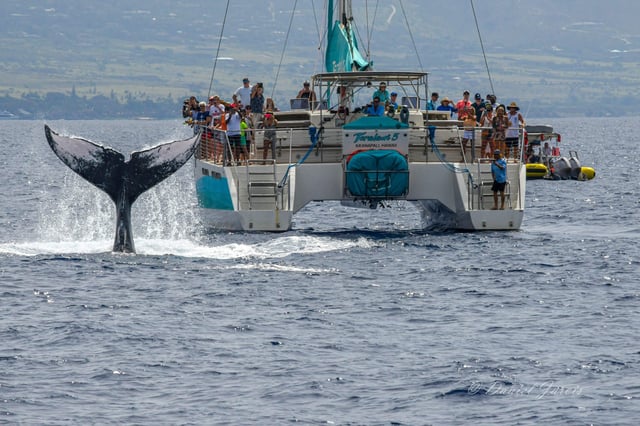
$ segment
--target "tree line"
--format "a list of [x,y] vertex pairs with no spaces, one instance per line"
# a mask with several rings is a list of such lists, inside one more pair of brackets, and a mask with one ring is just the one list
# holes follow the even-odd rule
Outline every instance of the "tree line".
[[41,94],[36,92],[28,92],[19,97],[14,97],[7,95],[0,97],[0,111],[7,111],[17,118],[26,119],[122,119],[146,117],[156,119],[169,119],[181,116],[182,99],[175,100],[171,95],[155,99],[142,95],[136,95],[128,92],[120,99],[113,93],[109,96],[99,94],[91,97],[77,96],[73,89],[71,93],[49,92]]

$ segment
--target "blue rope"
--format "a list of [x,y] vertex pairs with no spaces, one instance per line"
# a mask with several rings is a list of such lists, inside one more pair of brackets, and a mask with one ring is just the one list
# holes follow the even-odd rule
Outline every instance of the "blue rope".
[[435,126],[429,126],[428,130],[429,138],[433,152],[434,152],[444,166],[450,171],[454,173],[467,173],[471,184],[475,186],[473,182],[473,177],[470,170],[467,167],[461,168],[447,161],[446,161],[445,157],[439,150],[435,142]]
[[318,129],[313,126],[309,126],[309,136],[311,141],[311,145],[308,150],[305,154],[297,163],[291,164],[287,168],[283,177],[281,181],[278,185],[280,189],[284,186],[288,178],[288,175],[291,169],[300,165],[304,163],[315,147],[317,143],[319,134],[323,129],[322,127]]

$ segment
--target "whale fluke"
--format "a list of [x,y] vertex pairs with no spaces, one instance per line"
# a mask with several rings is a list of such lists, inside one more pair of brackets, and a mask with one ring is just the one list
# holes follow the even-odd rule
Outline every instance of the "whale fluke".
[[193,154],[199,142],[199,134],[188,139],[161,144],[145,150],[133,152],[128,162],[123,154],[111,148],[100,145],[85,139],[61,136],[45,125],[46,138],[51,148],[61,161],[86,180],[109,195],[117,207],[116,230],[113,252],[135,252],[130,220],[131,206],[140,195],[175,172],[186,163]]

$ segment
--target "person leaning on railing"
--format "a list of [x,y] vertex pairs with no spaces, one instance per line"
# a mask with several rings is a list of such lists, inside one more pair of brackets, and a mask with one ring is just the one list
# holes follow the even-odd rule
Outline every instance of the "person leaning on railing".
[[481,140],[481,156],[487,158],[491,158],[492,153],[495,149],[493,141],[493,130],[492,123],[494,115],[493,112],[493,108],[491,104],[485,104],[485,110],[480,120],[480,127],[482,127]]
[[263,150],[263,159],[267,160],[269,149],[271,149],[272,153],[271,158],[275,159],[275,153],[276,131],[277,121],[274,116],[273,111],[268,110],[264,115],[263,124],[264,133]]
[[194,134],[196,134],[200,131],[205,129],[211,122],[211,118],[205,102],[200,102],[198,111],[195,115],[193,123]]

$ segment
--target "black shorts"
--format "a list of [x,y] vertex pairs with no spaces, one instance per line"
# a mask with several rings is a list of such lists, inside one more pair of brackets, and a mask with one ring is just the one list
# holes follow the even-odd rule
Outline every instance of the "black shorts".
[[492,189],[493,192],[504,192],[506,184],[506,182],[501,182],[494,181],[491,189]]
[[234,146],[240,146],[241,139],[240,135],[228,135],[229,145],[233,147]]
[[506,138],[505,141],[507,147],[514,147],[518,146],[519,142],[519,139],[517,138]]

